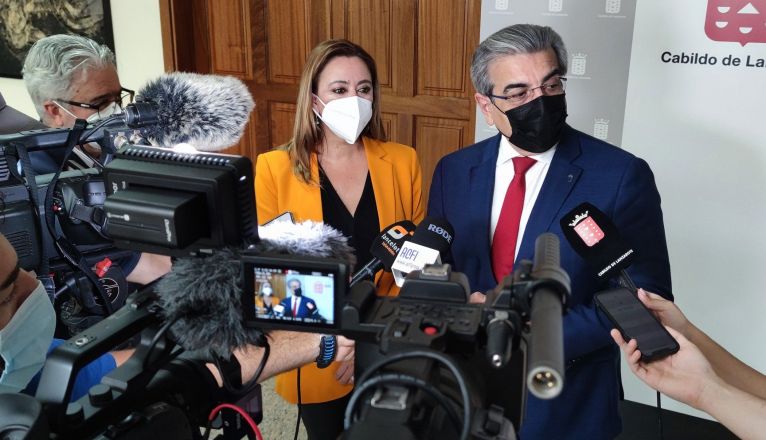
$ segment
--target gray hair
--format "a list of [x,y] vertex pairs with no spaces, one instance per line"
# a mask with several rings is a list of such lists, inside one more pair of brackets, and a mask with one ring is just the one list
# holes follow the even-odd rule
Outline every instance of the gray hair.
[[561,76],[566,74],[568,62],[567,50],[560,36],[551,27],[528,24],[516,24],[504,28],[496,32],[483,41],[474,52],[471,67],[471,78],[476,91],[485,95],[491,94],[494,86],[489,78],[488,69],[491,62],[498,58],[509,55],[534,53],[546,50],[550,48],[555,52],[558,62]]
[[70,99],[73,93],[70,89],[72,82],[79,73],[86,74],[88,69],[93,67],[116,66],[114,54],[106,45],[102,45],[90,39],[77,35],[60,34],[42,38],[33,45],[27,54],[22,71],[25,84],[39,115],[44,117],[44,110],[43,103],[48,100],[61,99]]

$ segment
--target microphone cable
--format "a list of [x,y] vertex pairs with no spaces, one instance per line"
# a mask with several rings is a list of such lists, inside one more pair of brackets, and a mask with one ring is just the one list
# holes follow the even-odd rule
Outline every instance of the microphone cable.
[[296,380],[297,386],[297,405],[298,409],[295,428],[294,435],[294,440],[297,440],[298,438],[299,431],[301,419],[301,407],[302,403],[301,398],[301,369],[299,366],[297,369],[297,376]]

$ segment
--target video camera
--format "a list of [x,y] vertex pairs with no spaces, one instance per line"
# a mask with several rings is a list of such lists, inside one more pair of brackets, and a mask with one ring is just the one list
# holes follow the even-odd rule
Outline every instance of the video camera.
[[[287,257],[243,256],[243,316],[248,326],[342,334],[356,341],[355,385],[345,416],[345,439],[426,439],[447,438],[515,439],[522,420],[527,389],[539,398],[548,399],[558,395],[564,384],[562,310],[570,291],[569,277],[559,264],[559,242],[557,236],[549,233],[540,236],[536,243],[535,262],[521,261],[515,272],[489,293],[485,304],[468,304],[469,288],[465,274],[450,271],[450,265],[431,265],[408,275],[398,297],[378,297],[371,282],[358,283],[345,295],[348,276],[343,263],[321,259],[298,262]],[[277,309],[289,306],[290,295],[282,288],[298,278],[305,287],[301,296],[311,300],[316,310],[303,314]],[[271,306],[260,292],[265,284],[273,289]]]
[[[23,406],[44,437],[83,438],[98,435],[108,429],[114,434],[124,430],[134,433],[152,426],[160,429],[189,424],[189,418],[205,421],[205,417],[196,418],[197,411],[224,398],[218,396],[218,386],[205,367],[205,360],[186,354],[167,334],[168,324],[164,323],[152,287],[129,296],[126,305],[95,325],[79,333],[52,352],[43,370],[35,401],[18,407],[27,395],[0,395],[0,424],[11,423],[0,429],[3,433],[14,430],[14,424],[23,419],[16,411]],[[207,255],[224,246],[242,248],[257,240],[257,224],[253,193],[252,165],[249,159],[230,155],[176,152],[164,149],[126,143],[113,153],[113,158],[99,174],[89,170],[88,176],[99,175],[105,193],[100,205],[104,220],[102,231],[117,247],[133,251],[145,251],[180,257]],[[53,144],[70,137],[59,130],[41,130],[2,138],[8,173],[5,186],[0,187],[6,206],[3,212],[7,220],[2,231],[13,242],[20,235],[31,251],[23,254],[34,265],[40,243],[46,240],[44,227],[35,219],[40,205],[21,194],[34,192],[18,175],[14,158],[28,147]],[[122,366],[103,379],[100,391],[92,389],[90,395],[69,403],[69,397],[78,372],[84,365],[140,333],[141,338],[134,355]],[[104,133],[99,139],[127,137],[127,132]],[[80,180],[67,179],[58,186],[63,192]],[[32,227],[16,228],[20,223],[28,223]],[[200,388],[187,387],[190,382],[199,384]],[[24,432],[31,426],[15,426]]]
[[[379,298],[372,283],[360,282],[347,292],[349,269],[345,261],[264,254],[246,250],[257,238],[251,162],[246,158],[214,154],[190,154],[125,143],[103,169],[105,229],[117,247],[183,257],[204,257],[225,246],[240,249],[242,324],[251,329],[284,329],[342,334],[357,341],[355,373],[357,385],[346,413],[346,438],[514,438],[521,421],[526,389],[542,398],[555,396],[563,385],[562,306],[569,292],[569,278],[558,264],[558,240],[550,234],[538,240],[535,263],[524,262],[479,305],[467,304],[468,286],[465,276],[441,265],[410,273],[398,298]],[[151,288],[131,295],[124,307],[54,350],[44,368],[35,399],[6,395],[0,397],[0,420],[19,420],[18,430],[31,438],[90,438],[106,434],[113,438],[132,438],[152,434],[197,438],[213,405],[242,398],[250,389],[238,389],[238,371],[222,371],[234,384],[221,390],[205,366],[208,357],[186,352],[178,345],[157,303],[157,294]],[[74,402],[68,402],[76,374],[85,364],[140,332],[141,340],[132,359],[108,375],[85,396]],[[289,313],[283,304],[266,304],[259,293],[268,281],[278,297],[286,297],[291,279],[300,280],[304,295],[314,300],[314,310]]]
[[[0,230],[17,251],[20,267],[37,272],[54,302],[57,313],[66,328],[59,328],[58,335],[68,337],[90,326],[123,305],[129,292],[125,269],[120,264],[136,265],[138,255],[115,247],[111,234],[106,230],[107,223],[103,205],[107,194],[104,184],[103,167],[113,159],[119,147],[128,143],[149,145],[148,137],[157,121],[155,105],[145,102],[128,105],[122,113],[81,129],[40,129],[0,136],[0,199],[3,203],[3,220],[0,224]],[[102,153],[99,160],[88,159],[87,166],[50,174],[36,175],[36,159],[52,157],[63,167],[75,144],[97,144]]]

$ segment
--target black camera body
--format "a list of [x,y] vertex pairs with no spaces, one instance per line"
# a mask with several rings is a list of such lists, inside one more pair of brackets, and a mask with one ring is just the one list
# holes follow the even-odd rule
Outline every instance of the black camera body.
[[[569,293],[569,278],[555,260],[548,271],[527,261],[487,295],[485,304],[468,304],[468,284],[463,274],[450,272],[449,265],[430,266],[409,274],[397,298],[377,298],[369,284],[355,286],[343,313],[343,333],[356,337],[356,388],[346,413],[346,439],[409,438],[417,439],[461,438],[513,439],[522,421],[527,389],[542,398],[555,397],[563,385],[563,354],[561,328],[562,305]],[[553,310],[541,314],[541,304],[553,305]]]

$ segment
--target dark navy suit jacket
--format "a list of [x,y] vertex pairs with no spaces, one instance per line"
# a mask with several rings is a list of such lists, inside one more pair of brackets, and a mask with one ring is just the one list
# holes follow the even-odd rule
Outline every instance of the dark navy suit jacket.
[[[618,349],[608,334],[612,326],[604,316],[597,312],[593,303],[593,294],[610,286],[599,281],[566,241],[559,225],[560,218],[583,202],[590,202],[613,220],[624,241],[634,248],[635,258],[628,272],[638,286],[672,299],[670,270],[659,196],[651,170],[645,161],[625,151],[566,126],[527,224],[516,261],[524,259],[533,260],[535,240],[542,232],[551,232],[559,236],[561,244],[561,264],[570,276],[572,290],[563,324],[566,373],[564,389],[556,399],[540,400],[530,395],[527,400],[526,415],[520,430],[520,439],[612,439],[621,431],[618,403],[620,386]],[[489,232],[495,173],[500,139],[498,135],[453,153],[441,159],[435,170],[429,195],[428,216],[444,217],[456,230],[451,251],[454,270],[465,273],[474,291],[487,291],[497,284],[492,271]]]

